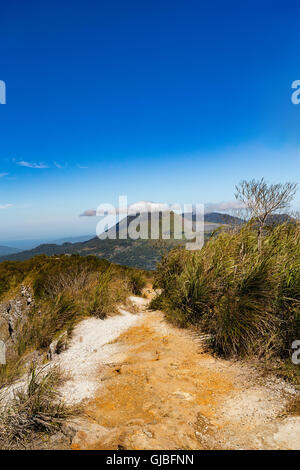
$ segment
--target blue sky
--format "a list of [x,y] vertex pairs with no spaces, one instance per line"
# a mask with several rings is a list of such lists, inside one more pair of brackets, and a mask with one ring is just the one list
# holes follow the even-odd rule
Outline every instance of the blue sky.
[[[0,240],[65,236],[95,232],[96,218],[79,216],[84,210],[96,208],[102,202],[117,203],[118,195],[127,194],[129,203],[141,200],[187,203],[192,202],[215,203],[234,200],[234,185],[243,178],[263,177],[272,182],[291,180],[300,182],[300,107],[291,103],[291,83],[300,78],[300,63],[298,59],[300,2],[296,0],[226,1],[115,1],[28,1],[2,2],[0,20],[0,80],[6,81],[7,103],[0,106]],[[299,192],[294,207],[300,207]]]

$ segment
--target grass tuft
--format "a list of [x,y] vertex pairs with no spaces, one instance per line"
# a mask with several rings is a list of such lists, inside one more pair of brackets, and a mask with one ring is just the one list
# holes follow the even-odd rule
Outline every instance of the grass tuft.
[[15,391],[13,398],[5,403],[4,398],[0,404],[2,407],[0,419],[0,445],[2,449],[8,449],[18,447],[18,445],[23,445],[29,440],[33,440],[34,436],[39,437],[43,434],[52,434],[60,430],[65,420],[79,411],[74,407],[67,407],[59,398],[57,391],[58,386],[63,382],[63,376],[59,369],[55,367],[49,368],[44,367],[38,371],[34,367],[30,372],[26,386]]
[[151,307],[165,309],[167,319],[183,327],[195,325],[210,335],[210,347],[219,354],[224,356],[237,355],[242,356],[254,354],[263,357],[290,357],[292,341],[300,338],[299,322],[300,314],[300,225],[286,223],[271,228],[264,238],[261,251],[257,249],[256,231],[249,224],[233,230],[220,231],[217,236],[213,236],[199,252],[191,252],[181,249],[175,249],[162,259],[155,278],[154,287],[162,289],[162,293],[152,301]]

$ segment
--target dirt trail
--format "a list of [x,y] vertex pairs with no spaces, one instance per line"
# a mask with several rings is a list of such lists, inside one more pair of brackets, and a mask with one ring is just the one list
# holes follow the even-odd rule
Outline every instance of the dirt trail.
[[100,366],[98,372],[101,385],[94,398],[85,405],[85,418],[76,419],[71,426],[77,430],[72,442],[72,449],[296,449],[300,449],[300,416],[288,416],[286,409],[289,401],[296,396],[293,388],[280,380],[260,377],[254,369],[240,363],[216,359],[204,352],[199,339],[189,331],[176,328],[166,323],[161,312],[146,311],[148,300],[135,298],[141,315],[135,325],[124,332],[113,342],[121,347],[114,355],[111,363]]

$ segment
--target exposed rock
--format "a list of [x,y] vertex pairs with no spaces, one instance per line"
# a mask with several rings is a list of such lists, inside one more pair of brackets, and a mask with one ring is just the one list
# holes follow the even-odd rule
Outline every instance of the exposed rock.
[[83,418],[77,418],[70,421],[63,425],[62,432],[69,438],[72,443],[72,449],[79,449],[83,446],[88,449],[95,441],[101,442],[102,446],[107,449],[117,449],[120,444],[121,438],[121,432],[114,429],[110,430],[96,423],[93,423]]
[[6,343],[7,357],[16,354],[16,346],[22,334],[23,327],[27,320],[29,314],[34,303],[32,292],[30,288],[22,284],[19,290],[15,297],[0,303],[0,339]]

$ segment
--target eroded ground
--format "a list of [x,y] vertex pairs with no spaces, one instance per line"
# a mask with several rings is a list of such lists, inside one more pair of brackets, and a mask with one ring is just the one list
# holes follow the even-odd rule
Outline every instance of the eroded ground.
[[119,336],[113,343],[120,345],[119,352],[112,357],[111,363],[99,365],[98,372],[101,383],[95,397],[86,404],[84,412],[85,417],[76,420],[69,426],[76,431],[72,441],[72,449],[241,449],[300,449],[300,417],[287,412],[288,405],[296,396],[292,387],[276,379],[262,377],[248,365],[217,359],[203,352],[200,340],[190,332],[167,325],[161,312],[146,311],[147,300],[135,299],[141,314],[137,323]]

